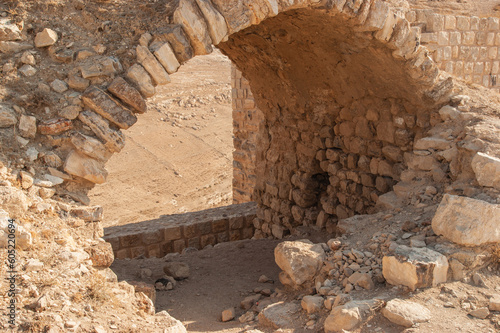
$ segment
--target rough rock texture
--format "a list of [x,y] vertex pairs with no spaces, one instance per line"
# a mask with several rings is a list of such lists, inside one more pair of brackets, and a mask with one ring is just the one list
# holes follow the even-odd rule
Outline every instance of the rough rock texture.
[[435,286],[440,283],[446,282],[447,278],[447,273],[449,265],[446,256],[427,248],[410,248],[401,244],[395,250],[393,256],[383,256],[383,275],[387,282],[394,285],[404,285],[413,290],[417,288]]
[[269,327],[275,329],[285,328],[289,328],[293,327],[290,318],[300,311],[300,305],[295,303],[287,302],[278,302],[268,306],[260,312],[258,316],[259,324],[265,327]]
[[20,190],[16,188],[12,187],[4,186],[0,186],[0,204],[3,210],[8,211],[13,218],[21,218],[28,209],[28,200],[25,194]]
[[488,243],[495,243],[500,242],[500,206],[483,201],[470,198],[445,194],[432,221],[432,227],[435,233],[444,237],[460,245],[473,246],[477,246]]
[[43,31],[38,33],[35,38],[34,43],[35,41],[35,46],[40,48],[50,46],[56,43],[58,39],[58,35],[57,34],[54,30],[47,28],[46,27]]
[[175,279],[178,280],[185,279],[189,277],[189,267],[187,264],[180,262],[167,262],[163,268],[163,270],[167,275],[171,276]]
[[67,158],[64,165],[64,170],[68,173],[72,175],[80,177],[97,184],[101,184],[105,182],[107,176],[107,172],[104,168],[102,163],[83,154],[77,151],[73,151]]
[[473,158],[471,163],[478,182],[481,186],[492,187],[500,190],[500,159],[480,152],[478,152]]
[[382,308],[382,313],[387,319],[396,324],[406,327],[412,327],[414,324],[429,321],[431,318],[431,311],[425,307],[417,303],[409,301],[397,299],[393,299],[387,303],[386,307]]
[[325,333],[330,333],[348,331],[355,328],[367,317],[374,307],[380,303],[378,300],[357,300],[355,301],[351,301],[343,305],[333,308],[330,315],[325,319],[324,327]]
[[279,244],[275,249],[275,260],[278,266],[286,272],[295,285],[299,286],[307,281],[311,281],[321,267],[325,255],[322,247],[318,244],[314,244],[308,240],[292,241],[287,241]]

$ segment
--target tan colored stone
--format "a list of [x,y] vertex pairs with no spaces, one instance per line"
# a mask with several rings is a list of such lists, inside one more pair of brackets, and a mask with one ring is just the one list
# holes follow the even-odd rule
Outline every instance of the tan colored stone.
[[432,227],[434,232],[458,244],[468,246],[477,246],[489,243],[496,243],[500,242],[500,205],[490,203],[480,200],[459,196],[445,194],[440,204],[432,221]]
[[71,120],[76,119],[81,111],[82,111],[82,107],[81,107],[78,105],[70,105],[58,111],[58,115],[61,117]]
[[416,141],[414,145],[414,149],[421,150],[427,150],[431,149],[438,150],[446,150],[451,148],[453,143],[449,141],[441,138],[435,137],[426,137]]
[[500,159],[486,154],[479,152],[473,157],[471,164],[477,180],[480,185],[487,187],[492,187],[500,190]]
[[116,131],[110,128],[108,122],[103,118],[97,114],[93,112],[89,111],[81,112],[78,118],[86,125],[90,127],[93,132],[101,139],[105,142],[106,148],[112,152],[119,152],[123,148],[125,143],[123,134],[119,131]]
[[83,220],[89,222],[93,222],[102,221],[103,217],[103,208],[100,206],[79,206],[71,208],[70,213],[70,214]]
[[40,123],[39,124],[37,128],[39,133],[45,135],[57,135],[69,130],[71,130],[73,127],[72,121],[67,119],[61,118],[55,118],[57,119],[52,119],[48,121]]
[[357,327],[370,313],[380,302],[376,300],[358,300],[356,301],[351,301],[343,305],[334,307],[325,321],[324,326],[325,333],[329,333],[349,331]]
[[37,34],[34,41],[35,41],[35,46],[39,48],[43,47],[50,46],[56,43],[58,39],[58,36],[56,32],[50,29],[46,28],[41,32],[37,33]]
[[98,243],[89,247],[85,248],[85,250],[89,255],[94,267],[106,268],[110,266],[114,262],[114,257],[112,248],[111,244],[104,241],[99,241]]
[[0,186],[0,207],[9,213],[12,218],[21,218],[28,209],[28,201],[26,196],[23,191],[13,187],[5,186]]
[[388,256],[384,256],[382,261],[383,269],[383,276],[389,284],[398,285],[404,285],[408,287],[412,290],[418,288],[435,286],[441,283],[446,282],[447,278],[447,273],[449,265],[446,256],[427,248],[411,248],[400,244],[394,251],[394,255]]
[[298,287],[307,281],[311,281],[318,272],[322,265],[325,254],[323,249],[320,244],[313,244],[307,240],[302,240],[298,241],[286,241],[281,243],[276,247],[274,252],[277,265],[286,272]]
[[75,150],[70,153],[67,158],[64,165],[64,170],[69,174],[83,178],[89,181],[97,184],[101,184],[106,181],[107,173],[102,163],[79,152]]
[[176,57],[174,52],[172,48],[168,42],[163,42],[159,41],[151,44],[151,49],[155,56],[168,73],[171,74],[176,72],[180,66],[180,64]]
[[126,129],[136,123],[137,119],[135,115],[129,110],[123,106],[116,100],[99,88],[95,86],[90,86],[82,96],[82,100],[85,105],[103,117],[121,128]]
[[26,43],[11,41],[0,41],[0,52],[9,54],[10,53],[17,53],[26,50],[32,49],[33,45]]
[[300,311],[300,307],[298,304],[285,302],[278,302],[267,306],[265,309],[260,312],[258,316],[259,324],[265,327],[269,327],[274,329],[287,328],[291,328],[292,324],[291,318],[296,315]]
[[83,78],[85,79],[102,76],[110,76],[122,70],[122,66],[118,59],[114,57],[97,57],[88,60],[83,64],[79,67]]
[[131,80],[138,88],[141,93],[144,97],[152,97],[155,93],[155,88],[153,85],[151,78],[146,70],[139,64],[135,64],[129,68],[127,72],[127,78]]
[[16,125],[17,121],[17,118],[15,113],[13,109],[5,105],[0,104],[0,128],[3,128],[12,126]]
[[74,90],[82,91],[86,89],[89,86],[90,82],[89,80],[76,75],[69,75],[66,82],[71,89],[76,89]]
[[206,20],[210,36],[212,41],[215,46],[226,37],[228,32],[226,22],[224,18],[213,6],[210,0],[196,0],[196,2]]
[[163,28],[159,30],[155,33],[155,41],[153,44],[157,41],[169,42],[174,52],[176,57],[181,64],[185,62],[194,57],[194,51],[181,25],[177,24],[167,25]]
[[406,327],[411,327],[415,324],[429,321],[431,318],[431,314],[430,310],[423,306],[417,303],[405,300],[393,299],[387,303],[386,307],[383,308],[381,312],[388,320],[396,324]]
[[235,317],[235,310],[234,308],[230,308],[223,311],[221,316],[222,322],[225,322],[233,320]]
[[19,134],[23,137],[26,138],[35,138],[37,130],[36,122],[36,118],[32,116],[21,115],[18,125]]
[[489,310],[494,311],[500,311],[500,294],[496,294],[492,296],[489,301]]
[[76,132],[71,135],[71,143],[80,151],[89,156],[102,161],[107,161],[111,156],[111,152],[106,149],[105,145],[98,140],[94,138],[84,135],[78,132]]
[[319,296],[315,296],[307,295],[302,298],[301,303],[302,308],[309,314],[315,313],[320,311],[323,305],[324,301],[323,297]]
[[168,74],[152,53],[145,47],[139,44],[136,49],[137,56],[137,60],[151,76],[154,82],[158,85],[163,85],[169,83],[170,79]]
[[207,24],[194,0],[180,0],[178,7],[174,13],[173,18],[174,23],[182,25],[183,28],[190,41],[196,55],[202,55],[212,53],[212,41],[209,35]]
[[18,40],[22,39],[22,35],[20,30],[18,26],[16,24],[6,17],[2,17],[1,19],[0,17],[0,40],[5,41],[9,41]]
[[122,101],[133,108],[134,111],[138,113],[145,113],[147,109],[147,106],[145,101],[137,90],[129,84],[121,77],[117,77],[108,87],[107,90],[117,97]]

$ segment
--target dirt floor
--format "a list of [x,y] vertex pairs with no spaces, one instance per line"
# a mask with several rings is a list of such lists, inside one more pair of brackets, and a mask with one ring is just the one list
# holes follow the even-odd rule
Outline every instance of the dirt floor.
[[116,154],[105,164],[109,174],[107,182],[94,188],[89,195],[92,203],[103,206],[105,212],[104,226],[120,225],[152,219],[163,215],[194,211],[232,204],[232,117],[230,77],[230,61],[218,51],[210,55],[194,58],[181,67],[179,71],[171,76],[172,83],[162,87],[156,96],[148,100],[148,112],[140,117],[137,123],[124,133],[126,137],[126,146],[120,154]]

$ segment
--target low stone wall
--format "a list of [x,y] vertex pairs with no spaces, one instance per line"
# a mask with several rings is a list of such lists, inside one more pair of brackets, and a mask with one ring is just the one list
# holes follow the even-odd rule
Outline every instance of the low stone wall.
[[254,202],[245,203],[181,214],[163,216],[158,219],[122,226],[106,228],[104,239],[112,245],[114,254],[116,259],[135,258],[139,256],[154,257],[160,257],[172,252],[181,252],[187,247],[193,247],[197,249],[201,249],[208,245],[214,245],[218,243],[252,238],[254,232],[253,221],[256,215],[256,206]]

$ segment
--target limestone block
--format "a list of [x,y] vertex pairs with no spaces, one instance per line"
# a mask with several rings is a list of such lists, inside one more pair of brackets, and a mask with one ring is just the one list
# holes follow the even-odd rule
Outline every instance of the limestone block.
[[431,318],[431,314],[430,310],[423,306],[417,303],[409,301],[397,299],[393,299],[387,303],[386,307],[382,309],[382,313],[387,319],[396,324],[406,327],[411,327],[415,324],[429,321]]
[[147,109],[147,106],[145,101],[138,91],[124,80],[122,77],[118,77],[108,86],[107,90],[117,97],[122,101],[133,108],[134,111],[138,113],[145,113]]
[[67,119],[62,118],[58,118],[56,119],[52,119],[48,121],[39,124],[38,127],[38,131],[40,134],[47,135],[57,135],[69,130],[73,128],[73,126],[72,121]]
[[280,243],[274,250],[275,260],[278,266],[286,272],[298,287],[307,281],[311,281],[318,272],[322,265],[325,255],[324,251],[320,244],[313,245],[309,240],[301,240],[299,241],[288,241]]
[[211,39],[214,45],[216,45],[227,36],[228,31],[225,19],[213,6],[210,0],[195,0],[199,8],[203,14],[207,23],[208,28]]
[[384,26],[384,24],[388,18],[390,11],[389,6],[384,2],[380,0],[377,0],[372,3],[370,7],[370,11],[366,20],[363,26],[363,29],[369,31],[376,31],[382,29]]
[[26,65],[24,65],[18,69],[19,73],[20,73],[25,76],[29,77],[35,75],[37,71],[36,70],[35,68],[30,65],[24,64]]
[[83,103],[92,110],[121,128],[126,129],[136,123],[137,119],[135,115],[129,110],[123,106],[116,100],[99,88],[95,86],[90,86],[82,96]]
[[19,134],[23,137],[26,138],[34,138],[36,135],[37,130],[36,123],[36,118],[32,116],[21,115],[18,125]]
[[446,150],[451,148],[453,143],[449,141],[441,138],[435,137],[425,137],[416,141],[414,145],[414,149],[421,150],[427,150],[431,149],[438,150]]
[[500,159],[480,152],[478,152],[473,158],[471,164],[477,180],[481,186],[489,187],[493,187],[500,190]]
[[202,55],[212,53],[212,41],[209,35],[207,24],[194,0],[180,0],[178,7],[174,13],[173,18],[174,23],[182,25],[190,41],[196,55]]
[[33,48],[33,45],[28,43],[24,43],[11,41],[0,41],[0,52],[5,53],[17,53],[23,51],[28,50]]
[[494,311],[500,311],[500,294],[496,294],[492,296],[489,301],[489,310]]
[[68,155],[64,165],[64,170],[69,174],[83,178],[89,181],[97,184],[101,184],[106,181],[107,173],[102,163],[75,150]]
[[17,118],[14,110],[8,106],[6,105],[0,104],[0,128],[3,128],[13,126],[17,124]]
[[315,313],[320,311],[322,307],[324,302],[324,298],[320,296],[315,296],[307,295],[302,298],[301,303],[302,308],[309,314]]
[[452,106],[446,105],[439,110],[439,113],[443,121],[449,120],[453,120],[455,119],[459,116],[461,112]]
[[458,244],[469,246],[478,246],[483,244],[500,242],[500,205],[492,204],[481,200],[445,194],[440,204],[432,221],[432,227],[434,232]]
[[150,49],[161,64],[169,74],[175,73],[179,69],[180,65],[179,61],[178,61],[172,48],[168,42],[157,41],[151,45]]
[[79,207],[75,207],[71,208],[70,213],[71,215],[79,218],[85,220],[83,221],[92,222],[102,221],[103,215],[103,208],[100,206],[77,206]]
[[380,301],[371,299],[373,300],[363,300],[351,301],[343,305],[334,307],[325,321],[324,326],[325,333],[329,333],[349,331],[355,328],[365,319],[369,316],[380,303]]
[[136,49],[138,63],[139,62],[150,75],[155,83],[158,85],[163,85],[169,83],[170,79],[168,74],[152,53],[145,47],[139,44]]
[[152,97],[155,93],[155,88],[153,85],[151,78],[146,70],[139,64],[135,64],[129,68],[127,72],[127,78],[131,80],[139,89],[139,90],[144,97]]
[[56,32],[50,29],[46,28],[41,32],[37,33],[37,34],[34,41],[35,41],[35,46],[39,48],[43,47],[50,46],[56,43],[58,39],[58,36]]
[[[279,9],[277,0],[259,0],[253,1],[241,0],[228,2],[224,0],[212,0],[213,4],[226,20],[228,27],[230,33],[234,33],[250,26],[251,25],[260,23],[263,20],[268,17],[277,16]],[[293,3],[286,3],[282,2],[282,6],[291,6],[296,5]]]
[[123,134],[119,131],[116,131],[110,128],[108,122],[96,113],[86,110],[88,111],[81,112],[78,117],[85,125],[89,126],[94,133],[101,139],[105,142],[105,147],[112,152],[119,152],[123,148],[125,143]]
[[79,66],[82,76],[85,79],[102,76],[109,76],[123,70],[122,66],[118,59],[114,57],[99,57],[90,59],[85,63]]
[[194,52],[192,47],[181,25],[175,24],[177,25],[168,25],[164,28],[158,31],[155,35],[155,41],[153,44],[158,41],[168,42],[172,48],[174,52],[176,57],[181,64],[185,62],[194,57]]
[[22,35],[20,30],[16,24],[12,22],[7,18],[6,17],[2,17],[1,19],[0,17],[0,41],[12,41],[22,39]]
[[22,55],[21,58],[21,62],[24,64],[26,64],[34,66],[36,65],[36,61],[33,54],[29,51],[25,51]]
[[106,268],[110,266],[114,260],[114,256],[111,244],[107,242],[103,241],[99,241],[98,243],[89,247],[85,248],[85,250],[89,255],[91,260],[94,267]]
[[439,167],[439,164],[435,158],[431,155],[420,155],[409,153],[405,153],[404,158],[407,164],[410,169],[428,171],[430,171],[434,169]]
[[382,261],[383,271],[383,276],[389,284],[398,285],[404,285],[413,290],[417,288],[435,286],[440,283],[446,282],[447,279],[448,263],[446,256],[427,248],[411,248],[400,244],[395,250],[393,256],[384,256]]
[[263,326],[272,328],[276,330],[282,328],[292,328],[292,322],[291,318],[297,314],[300,310],[300,306],[298,304],[289,302],[278,302],[267,306],[267,307],[260,312],[258,316],[259,324]]

